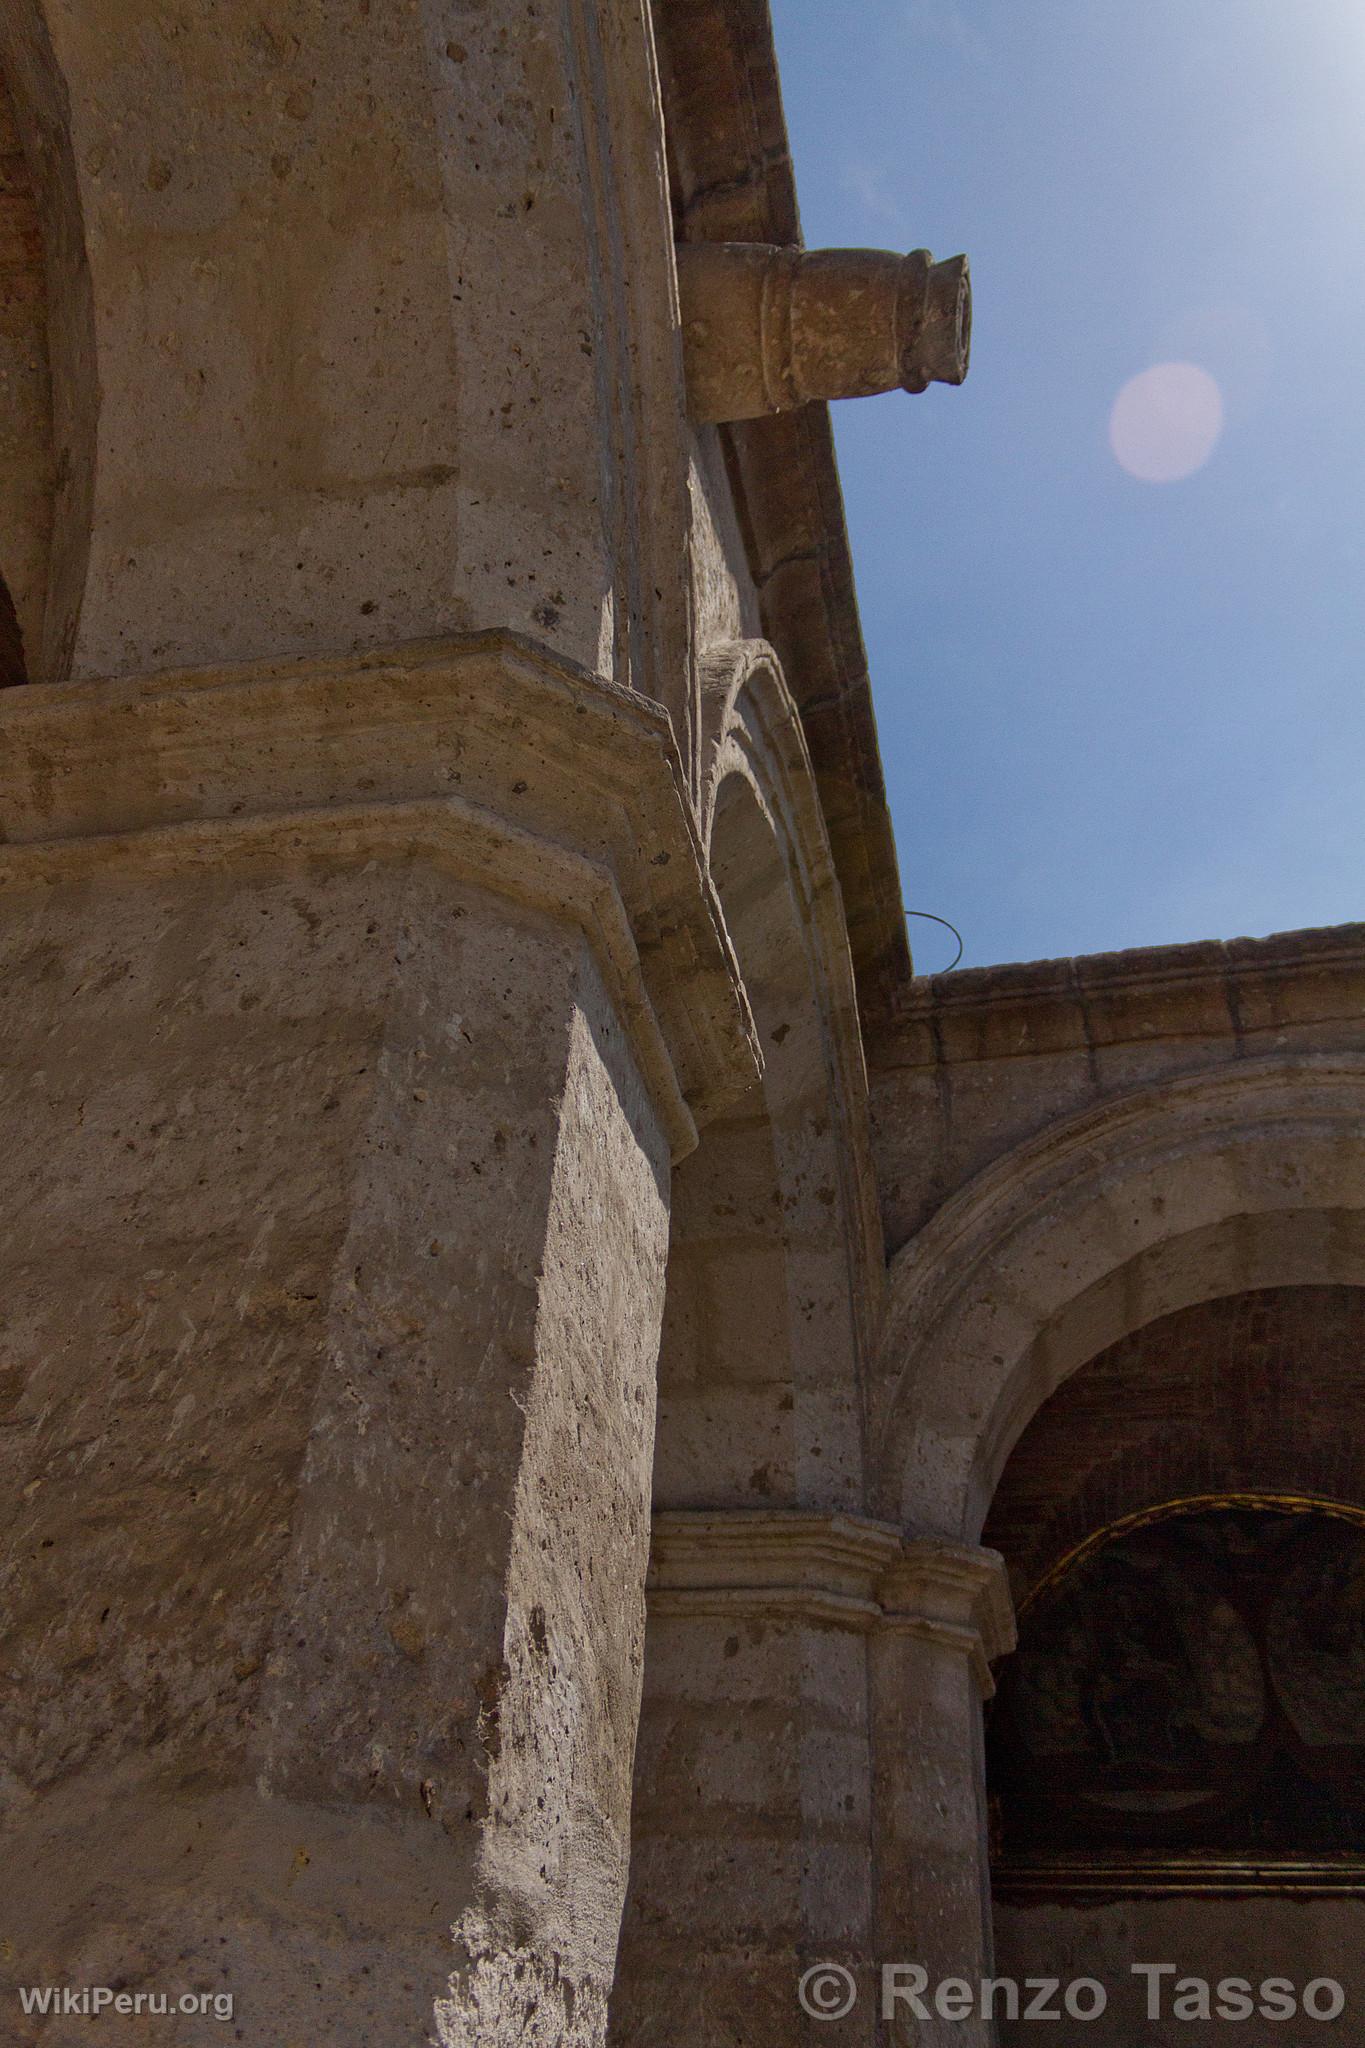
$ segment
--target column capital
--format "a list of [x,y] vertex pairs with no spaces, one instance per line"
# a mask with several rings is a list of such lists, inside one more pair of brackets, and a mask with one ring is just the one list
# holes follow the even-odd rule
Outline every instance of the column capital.
[[736,1509],[711,1511],[660,1511],[654,1515],[649,1586],[650,1612],[662,1615],[741,1615],[755,1619],[804,1621],[868,1632],[879,1624],[882,1610],[874,1596],[879,1577],[898,1553],[901,1538],[893,1526],[851,1514]]
[[0,888],[40,885],[99,868],[105,875],[152,864],[229,864],[242,858],[424,858],[432,835],[455,845],[467,880],[580,925],[624,1003],[679,1157],[693,1146],[697,1127],[745,1090],[759,1069],[750,1019],[700,845],[667,713],[653,701],[608,683],[526,639],[498,630],[331,657],[244,664],[112,681],[33,685],[0,695]]
[[1013,1648],[1017,1634],[1004,1559],[995,1550],[929,1538],[910,1539],[877,1585],[884,1630],[918,1637],[953,1648],[968,1658],[983,1698],[994,1692],[990,1663]]
[[869,1632],[917,1636],[955,1649],[968,1658],[984,1697],[993,1691],[989,1663],[1015,1646],[1014,1615],[1003,1558],[994,1550],[923,1538],[904,1540],[894,1525],[851,1514],[789,1510],[660,1510],[654,1515],[649,1590],[651,1613],[674,1616],[742,1615],[766,1621],[802,1621]]

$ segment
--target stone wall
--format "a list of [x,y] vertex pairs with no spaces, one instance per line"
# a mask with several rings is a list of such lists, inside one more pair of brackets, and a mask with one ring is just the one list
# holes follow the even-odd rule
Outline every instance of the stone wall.
[[[1071,1548],[1119,1516],[1176,1496],[1249,1488],[1365,1499],[1350,1419],[1360,1404],[1365,1294],[1361,929],[973,971],[913,985],[869,1048],[876,1157],[891,1259],[890,1304],[872,1403],[873,1497],[913,1527],[1003,1550],[1018,1597]],[[1148,2029],[1127,1969],[1133,1959],[1172,1960],[1194,1974],[1339,1976],[1359,2003],[1351,1948],[1358,1908],[1347,1899],[1300,1894],[1164,1898],[1106,1879],[1103,1898],[1017,1874],[995,1911],[996,1969],[1009,1974],[1099,1976],[1112,1993],[1106,2040],[1177,2039]],[[978,1712],[964,1699],[954,1729],[939,1728],[928,1769],[977,1741]],[[963,1959],[979,1952],[970,1916],[959,1912],[951,1947]],[[1082,2021],[1053,2025],[1058,2038],[1088,2039],[1097,2029]],[[975,1847],[978,1881],[989,1881],[985,1827]],[[1026,2038],[1022,2019],[1001,2038]]]
[[34,686],[5,693],[0,890],[11,1144],[5,1155],[7,1562],[9,1981],[94,1982],[231,1986],[245,2040],[398,2043],[432,2027],[446,2040],[600,2041],[627,1871],[630,1776],[641,1678],[656,1354],[663,1302],[672,1157],[753,1077],[753,1053],[661,712],[492,636],[405,652],[401,661],[270,665],[126,684]]
[[[1098,2038],[1106,2048],[1182,2048],[1190,2039],[1228,2037],[1262,2048],[1281,2041],[1350,2040],[1358,2027],[1365,1979],[1360,1960],[1365,1927],[1365,1902],[1355,1899],[1303,1901],[1264,1896],[1218,1900],[1136,1899],[1099,1905],[996,1906],[996,1967],[1000,1974],[1096,1978],[1106,1985],[1111,2001],[1102,2019],[1088,2023],[1063,2017],[1045,2027],[1048,2040],[1061,2048],[1092,2048]],[[1204,1979],[1241,1978],[1257,1986],[1267,1978],[1287,1979],[1301,1991],[1316,1977],[1333,1978],[1347,1990],[1348,2004],[1335,2026],[1304,2019],[1200,2022],[1172,2017],[1174,1977],[1165,1977],[1160,2020],[1147,2019],[1147,1979],[1131,1974],[1133,1961],[1175,1964],[1179,1975]],[[999,2039],[1010,2048],[1023,2048],[1038,2035],[1041,2023],[1001,2024]]]
[[946,1200],[994,1161],[1066,1119],[1135,1089],[1260,1058],[1358,1048],[1365,991],[1365,926],[967,970],[916,981],[899,997],[894,1022],[869,1041],[878,1168],[888,1249],[892,1255]]

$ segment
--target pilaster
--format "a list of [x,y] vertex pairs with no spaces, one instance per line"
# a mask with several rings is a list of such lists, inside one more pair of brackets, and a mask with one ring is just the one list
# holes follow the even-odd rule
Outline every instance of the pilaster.
[[655,2041],[666,2016],[694,2042],[721,2041],[741,2027],[747,2048],[777,2048],[830,2038],[828,2021],[803,2012],[798,1987],[808,1964],[835,1963],[850,1972],[858,1998],[837,2032],[841,2043],[936,2039],[880,2029],[880,1964],[921,1961],[940,1977],[981,1971],[989,1943],[983,1903],[985,1841],[979,1765],[981,1697],[991,1689],[990,1661],[1013,1645],[1013,1624],[1002,1563],[993,1552],[921,1539],[906,1541],[894,1526],[858,1516],[797,1511],[664,1511],[654,1516],[649,1588],[649,1647],[636,1796],[632,1880],[612,2022],[614,2048]]
[[[870,1681],[873,1739],[878,1961],[919,1965],[927,1971],[930,1989],[947,1978],[963,1979],[975,1989],[992,1968],[981,1701],[993,1691],[990,1662],[1014,1646],[1014,1624],[1004,1562],[993,1550],[928,1539],[911,1540],[878,1586],[883,1618],[871,1648]],[[986,2048],[995,2036],[990,2021],[921,2020],[899,2003],[885,2021],[884,2043]]]
[[660,713],[520,642],[489,636],[360,658],[12,691],[0,703],[0,981],[8,1142],[1,1166],[5,1500],[5,1919],[18,1981],[231,1990],[242,2041],[390,2048],[419,2039],[595,2048],[602,2036],[627,1864],[630,1765],[639,1695],[656,1356],[667,1252],[670,1166],[714,1104],[753,1073],[748,1032]]

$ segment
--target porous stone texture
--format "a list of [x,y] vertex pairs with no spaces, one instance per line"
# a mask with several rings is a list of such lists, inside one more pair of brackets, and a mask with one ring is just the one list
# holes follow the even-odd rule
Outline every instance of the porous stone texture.
[[[877,1886],[876,1953],[881,1962],[921,1964],[933,1985],[950,1975],[978,1983],[991,1969],[991,1923],[987,1879],[980,1847],[985,1827],[985,1790],[979,1702],[991,1689],[989,1663],[1014,1645],[1013,1626],[1002,1561],[990,1551],[925,1541],[909,1544],[879,1585],[882,1621],[870,1640]],[[887,2043],[989,2044],[990,2028],[977,2019],[924,2021],[898,2000],[886,2017]]]
[[[267,21],[237,5],[44,7],[41,0],[15,0],[0,52],[63,112],[62,143],[80,239],[66,250],[54,203],[47,228],[61,298],[83,294],[89,312],[79,347],[62,352],[61,377],[95,399],[68,403],[67,462],[86,479],[88,548],[60,672],[98,678],[191,662],[370,646],[417,634],[502,624],[540,635],[561,653],[657,694],[685,625],[685,476],[680,432],[644,444],[636,402],[683,416],[667,314],[670,273],[661,145],[647,13],[640,7],[496,5],[434,0],[399,9],[288,0]],[[627,178],[610,163],[613,131],[636,146]]]
[[0,886],[14,1147],[7,1156],[7,1491],[15,1504],[7,1596],[10,1917],[14,1981],[231,1988],[243,2039],[265,2043],[601,2039],[627,1867],[630,1777],[639,1695],[656,1363],[668,1233],[670,1158],[696,1141],[692,1111],[743,1086],[753,1061],[661,716],[652,707],[495,637],[353,663],[260,667],[103,688],[37,686],[7,694]]
[[198,873],[153,887],[107,878],[7,902],[5,996],[12,1030],[40,1059],[11,1069],[6,1298],[11,1526],[5,1608],[9,1845],[6,1925],[25,1981],[86,1982],[102,1957],[131,1983],[227,1978],[246,2040],[409,2042],[433,2024],[443,2039],[518,2040],[529,1995],[547,2040],[588,2041],[600,2030],[625,1874],[629,1773],[641,1656],[652,1389],[666,1242],[667,1151],[620,1025],[580,936],[402,862],[343,872]]
[[[773,1602],[720,1598],[652,1616],[633,1823],[632,1890],[612,2011],[611,2041],[625,2048],[668,2048],[679,2040],[712,2042],[721,2048],[763,2048],[820,2038],[820,2023],[802,2014],[796,1989],[806,1962],[822,1958],[858,1967],[870,1952],[872,1899],[865,1647],[861,1634],[764,1609]],[[867,2010],[842,2035],[850,2042],[871,2042],[873,2014]]]
[[[943,1973],[989,1955],[989,1919],[977,1839],[985,1807],[978,1741],[962,1741],[994,1658],[1013,1640],[1001,1561],[993,1553],[931,1543],[903,1544],[894,1528],[859,1518],[794,1511],[665,1511],[655,1515],[645,1700],[637,1772],[632,1878],[611,2027],[612,2042],[656,2044],[675,2039],[681,2014],[689,2036],[734,2046],[817,2040],[836,2019],[845,2040],[867,2043],[919,2038],[900,2009],[882,2029],[876,1960],[920,1957]],[[800,1999],[805,1973],[836,1968],[863,1994],[839,2017]]]
[[698,1150],[680,1167],[671,1232],[669,1297],[660,1367],[660,1424],[655,1463],[655,1503],[658,1508],[777,1504],[855,1509],[861,1504],[860,1328],[851,1271],[858,1203],[856,1129],[862,1101],[849,1099],[830,1070],[826,1015],[784,849],[753,785],[736,771],[721,783],[711,827],[709,857],[730,936],[750,988],[764,1078],[705,1130]]
[[[1362,1501],[1349,1424],[1358,1396],[1365,1247],[1360,927],[989,970],[917,984],[903,994],[896,1025],[870,1047],[875,1145],[891,1264],[889,1309],[872,1403],[873,1503],[945,1538],[984,1537],[1003,1553],[1020,1597],[1059,1556],[1119,1516],[1176,1496],[1254,1489]],[[993,1909],[1001,1974],[1099,1977],[1112,1996],[1103,2022],[1055,2022],[1057,2039],[1174,2040],[1185,2021],[1149,2028],[1127,1971],[1134,1957],[1174,1961],[1196,1976],[1338,1976],[1354,1985],[1353,1902],[1272,1878],[1246,1897],[1001,1899]],[[904,1828],[906,1868],[932,1870],[936,1823],[954,1810],[949,1777],[934,1800],[933,1777],[976,1751],[980,1704],[943,1672],[919,1747],[931,1803]],[[916,1955],[989,1874],[985,1829],[964,1798],[942,1844],[956,1875],[914,1905],[904,1931]],[[936,1972],[973,1979],[982,1956],[959,1921]],[[904,1808],[913,1805],[918,1774],[887,1783]],[[998,2038],[1026,2039],[1022,2018]]]
[[[725,426],[717,438],[739,507],[750,584],[764,636],[775,647],[798,707],[841,892],[846,931],[866,1023],[878,1024],[911,967],[892,830],[887,806],[828,408],[818,403],[787,413]],[[800,243],[799,212],[767,7],[752,0],[664,0],[653,8],[665,115],[675,233],[679,242]]]
[[[234,0],[10,0],[1,12],[0,425],[0,570],[17,603],[30,686],[0,696],[0,1005],[7,1146],[0,1162],[0,1494],[8,1520],[1,1646],[4,2037],[74,2048],[92,2022],[18,2013],[19,1982],[231,1991],[250,2048],[600,2047],[635,1813],[626,1956],[611,2027],[640,2048],[773,2048],[838,2039],[889,2048],[866,1973],[918,1954],[967,1975],[989,1956],[978,1702],[1008,1634],[979,1530],[1039,1405],[1100,1353],[1125,1416],[1067,1432],[1105,1484],[1056,1503],[1056,1532],[1110,1509],[1141,1397],[1194,1439],[1247,1356],[1270,1387],[1254,1324],[1224,1328],[1218,1373],[1181,1383],[1138,1333],[1230,1297],[1365,1284],[1363,929],[912,980],[827,414],[821,406],[694,433],[685,416],[674,243],[801,239],[766,10],[757,0],[285,0],[265,13]],[[1353,1386],[1350,1314],[1281,1354],[1272,1390]],[[801,2014],[800,1971],[843,1960],[864,1994],[838,2027]],[[1198,1472],[1243,1471],[1235,1432],[1210,1428]],[[216,2019],[160,2022],[171,2048],[222,2039]],[[1099,1953],[1127,1923],[1108,1906],[1073,1924]],[[103,2015],[101,2042],[143,2041],[146,2019]],[[1304,1908],[1328,1954],[1350,1915]],[[643,1634],[650,1491],[656,1511],[648,1647]]]
[[762,638],[762,624],[757,600],[736,521],[736,511],[724,470],[724,452],[718,430],[704,427],[691,435],[692,451],[689,467],[690,533],[695,611],[694,630],[698,651],[703,654],[719,644]]
[[844,399],[894,390],[923,391],[931,379],[959,384],[965,379],[970,343],[970,289],[966,260],[961,257],[936,264],[923,249],[904,256],[883,250],[810,250],[759,243],[698,241],[679,245],[677,259],[688,411],[695,420],[733,422],[798,408],[814,399]]
[[921,979],[900,992],[893,1025],[877,1033],[869,1048],[876,1150],[889,1255],[894,1253],[944,1201],[992,1162],[1069,1116],[1140,1086],[1162,1083],[1241,1060],[1361,1047],[1360,1013],[1365,998],[1365,926],[1355,926],[978,969]]

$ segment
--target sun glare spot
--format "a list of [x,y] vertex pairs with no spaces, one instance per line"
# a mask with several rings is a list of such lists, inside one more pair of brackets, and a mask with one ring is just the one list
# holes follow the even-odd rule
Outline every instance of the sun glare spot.
[[1193,474],[1207,461],[1222,431],[1224,412],[1220,386],[1207,371],[1190,362],[1162,362],[1134,376],[1121,389],[1112,407],[1109,424],[1110,443],[1117,461],[1133,478],[1152,483],[1176,482]]

